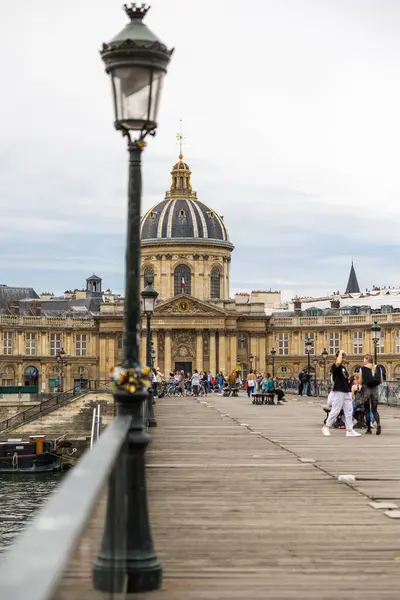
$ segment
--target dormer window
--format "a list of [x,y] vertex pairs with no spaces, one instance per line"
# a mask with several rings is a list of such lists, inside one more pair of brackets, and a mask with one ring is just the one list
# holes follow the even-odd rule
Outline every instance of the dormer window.
[[186,216],[185,210],[183,209],[180,210],[178,215],[179,219],[184,219]]
[[157,216],[157,212],[155,211],[151,211],[150,214],[150,218],[151,220],[155,220]]
[[210,211],[206,211],[208,212],[206,213],[209,219],[214,219],[215,215],[214,212]]

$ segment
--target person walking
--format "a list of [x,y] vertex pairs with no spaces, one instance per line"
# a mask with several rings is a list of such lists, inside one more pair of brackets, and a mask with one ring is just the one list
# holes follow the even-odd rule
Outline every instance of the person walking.
[[222,393],[223,386],[224,382],[224,377],[222,371],[220,371],[216,378],[217,380],[218,389],[220,396]]
[[256,383],[256,376],[253,371],[251,369],[247,377],[247,392],[249,399],[254,392]]
[[372,413],[377,427],[376,432],[376,436],[381,434],[380,416],[378,412],[378,389],[383,380],[381,368],[375,365],[371,353],[364,356],[364,363],[359,372],[359,382],[362,387],[362,394],[365,404],[365,416],[367,428],[366,434],[372,434],[371,423],[371,411]]
[[346,437],[359,437],[361,434],[353,429],[353,405],[348,373],[343,363],[343,359],[345,356],[344,350],[340,350],[336,355],[336,361],[331,368],[331,375],[333,383],[330,398],[332,407],[326,422],[322,429],[323,436],[330,436],[330,428],[335,422],[342,409],[344,413],[346,429]]
[[191,385],[193,393],[194,396],[197,397],[199,393],[200,381],[200,376],[196,368],[191,378]]

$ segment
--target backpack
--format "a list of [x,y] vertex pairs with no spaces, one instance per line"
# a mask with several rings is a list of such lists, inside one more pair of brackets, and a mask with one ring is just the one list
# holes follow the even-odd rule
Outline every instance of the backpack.
[[377,387],[381,384],[383,380],[382,371],[380,366],[376,366],[374,374],[370,374],[370,370],[367,371],[365,367],[362,368],[362,375],[364,384],[369,388],[373,388]]

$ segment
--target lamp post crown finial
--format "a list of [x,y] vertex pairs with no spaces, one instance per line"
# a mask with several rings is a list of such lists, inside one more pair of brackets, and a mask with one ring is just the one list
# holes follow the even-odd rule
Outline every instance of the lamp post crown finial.
[[146,14],[150,10],[150,6],[144,4],[143,2],[141,5],[134,3],[129,4],[124,4],[124,8],[127,15],[131,20],[138,20],[142,21]]

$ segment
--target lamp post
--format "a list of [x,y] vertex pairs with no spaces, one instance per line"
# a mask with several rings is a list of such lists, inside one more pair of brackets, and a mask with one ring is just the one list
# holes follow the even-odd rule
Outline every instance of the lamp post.
[[374,345],[374,363],[377,364],[377,349],[380,338],[381,326],[378,324],[376,320],[371,327],[372,336],[372,340]]
[[271,348],[270,353],[271,358],[272,362],[272,375],[274,378],[275,374],[275,360],[276,350],[273,348]]
[[[110,42],[102,46],[101,55],[107,72],[111,77],[115,116],[115,127],[128,139],[129,164],[126,261],[124,315],[123,370],[114,369],[114,398],[117,415],[131,417],[131,426],[127,438],[127,454],[124,468],[115,469],[110,479],[106,521],[100,552],[93,565],[93,578],[94,588],[99,591],[129,594],[159,589],[162,579],[162,568],[153,546],[148,513],[144,456],[150,437],[143,431],[142,406],[148,399],[148,374],[139,365],[140,296],[139,292],[140,278],[141,157],[147,135],[155,135],[157,124],[157,114],[163,82],[172,53],[142,22],[149,8],[144,5],[124,5],[129,22]],[[125,535],[115,535],[115,521],[122,518],[117,513],[123,514]]]
[[326,371],[327,365],[328,351],[324,348],[321,355],[323,360],[324,372],[324,384],[325,384],[327,379],[327,375]]
[[250,370],[253,370],[253,365],[254,357],[251,353],[249,356],[250,368]]
[[308,337],[305,341],[306,352],[308,357],[307,374],[307,380],[308,386],[307,391],[307,395],[311,396],[311,364],[310,360],[311,354],[311,350],[313,345],[313,341],[309,338]]
[[56,354],[56,358],[58,366],[59,377],[60,383],[59,387],[59,391],[62,392],[64,391],[64,359],[66,354],[63,348],[60,349],[62,350],[58,350]]
[[158,294],[153,285],[154,277],[149,275],[146,279],[146,284],[145,288],[141,291],[142,305],[142,310],[146,317],[146,360],[147,366],[152,367],[152,356],[151,349],[152,351],[151,330],[151,319],[154,312],[157,298]]

